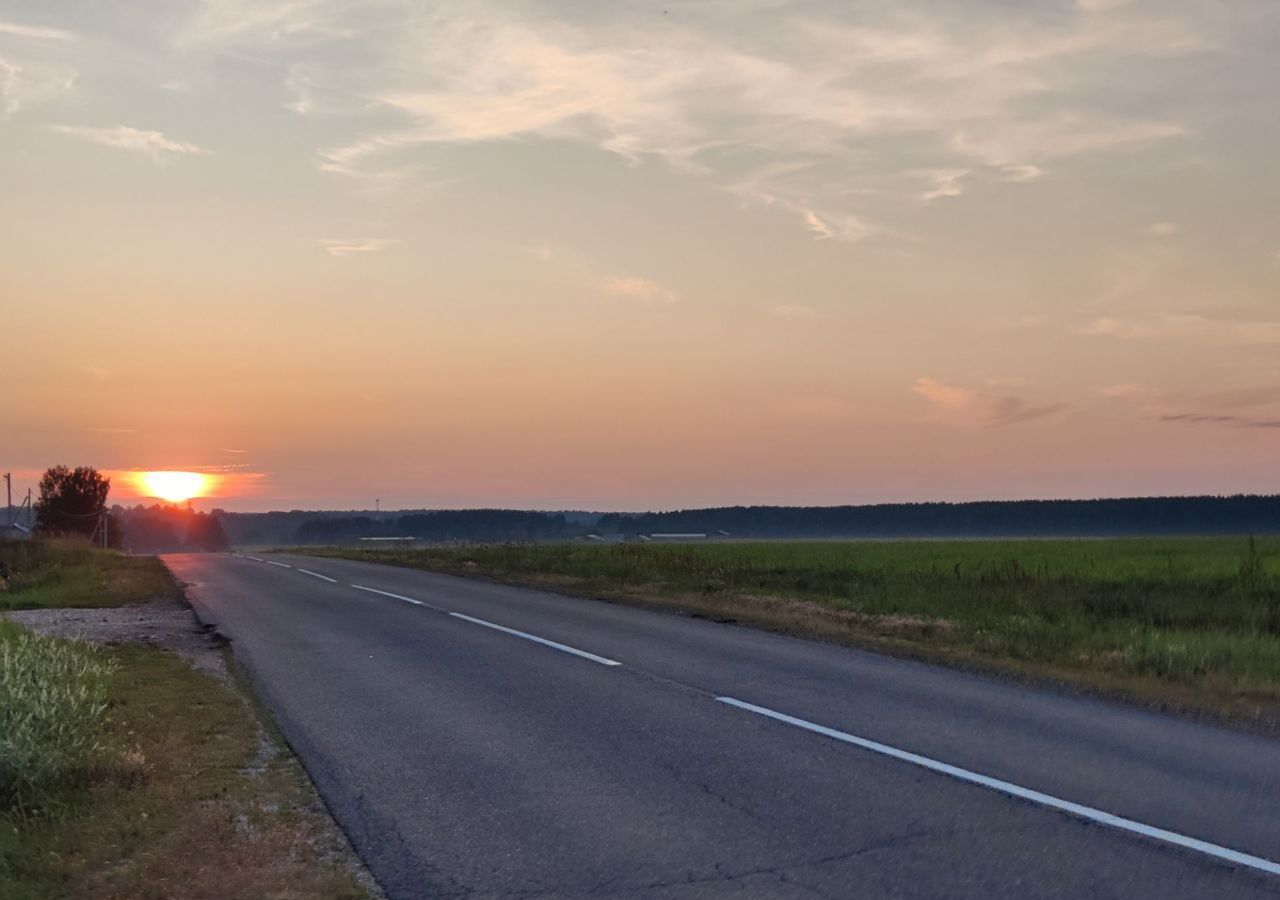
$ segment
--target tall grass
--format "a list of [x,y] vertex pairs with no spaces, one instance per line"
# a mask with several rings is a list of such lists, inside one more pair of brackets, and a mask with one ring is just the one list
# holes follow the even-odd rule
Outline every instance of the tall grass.
[[108,681],[113,667],[97,650],[82,642],[43,637],[0,620],[0,810],[26,818],[41,812],[54,812],[64,800],[89,779],[103,749],[101,739],[106,722]]
[[60,607],[108,607],[140,602],[170,593],[174,590],[174,583],[164,567],[155,557],[134,557],[118,552],[95,549],[82,539],[59,538],[28,541],[0,542],[0,576],[6,581],[7,589],[0,589],[0,610]]

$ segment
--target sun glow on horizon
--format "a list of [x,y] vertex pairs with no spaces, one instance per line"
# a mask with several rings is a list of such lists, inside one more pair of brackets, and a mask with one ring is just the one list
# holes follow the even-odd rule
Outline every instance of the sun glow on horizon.
[[134,473],[134,481],[135,487],[140,495],[157,498],[172,503],[179,503],[206,495],[211,487],[212,477],[202,473],[186,471],[146,471]]

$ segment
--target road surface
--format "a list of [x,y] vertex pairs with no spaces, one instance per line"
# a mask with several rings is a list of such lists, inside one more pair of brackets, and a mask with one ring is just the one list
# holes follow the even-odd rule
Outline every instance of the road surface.
[[252,558],[223,554],[165,556],[203,619],[219,628],[356,847],[392,900],[435,897],[572,898],[1161,898],[1280,897],[1280,742],[1102,701],[728,625],[375,564],[281,555]]

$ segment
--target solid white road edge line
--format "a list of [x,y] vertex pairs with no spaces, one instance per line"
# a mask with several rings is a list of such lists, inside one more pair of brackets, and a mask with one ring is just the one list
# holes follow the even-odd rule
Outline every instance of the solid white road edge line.
[[728,697],[716,697],[719,702],[841,741],[942,774],[1070,814],[1093,822],[1192,850],[1236,864],[1280,876],[1280,864],[1269,860],[1132,820],[983,775],[912,753]]
[[279,567],[286,568],[294,568],[291,565],[269,560],[264,560],[268,564]]
[[418,606],[429,606],[422,601],[396,594],[355,584],[350,587],[360,590],[400,600]]
[[318,578],[331,583],[337,583],[338,580],[313,571],[304,569],[299,567],[296,571],[310,576]]
[[456,612],[450,612],[449,615],[537,643],[608,666],[621,666],[620,662],[577,649],[533,635]]

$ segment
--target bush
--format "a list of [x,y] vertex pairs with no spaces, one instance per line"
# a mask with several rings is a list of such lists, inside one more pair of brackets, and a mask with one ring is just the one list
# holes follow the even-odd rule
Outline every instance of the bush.
[[100,741],[106,719],[108,679],[113,666],[87,643],[40,636],[0,622],[0,809],[26,816],[49,807],[88,778],[102,749]]

